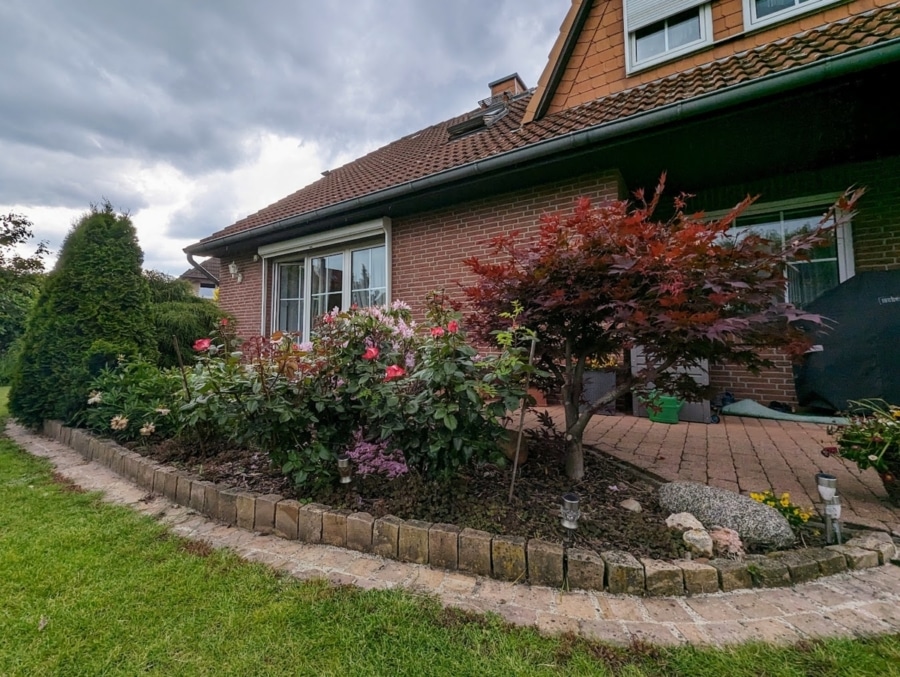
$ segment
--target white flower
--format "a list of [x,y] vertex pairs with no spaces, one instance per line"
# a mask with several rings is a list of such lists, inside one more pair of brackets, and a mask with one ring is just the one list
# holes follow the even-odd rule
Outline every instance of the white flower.
[[111,429],[119,431],[124,430],[127,428],[129,422],[127,417],[121,415],[117,415],[111,419],[110,424]]
[[152,435],[155,431],[155,426],[153,422],[148,422],[143,425],[140,430],[140,434],[145,437]]
[[165,416],[169,414],[170,413],[170,409],[163,407],[156,407],[155,412],[161,415]]
[[98,404],[102,402],[102,393],[99,391],[91,391],[88,398],[87,403],[90,405]]

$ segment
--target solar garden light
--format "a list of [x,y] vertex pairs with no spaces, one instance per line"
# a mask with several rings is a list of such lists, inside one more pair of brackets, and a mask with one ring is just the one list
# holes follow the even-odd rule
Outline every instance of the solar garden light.
[[352,469],[349,456],[347,454],[343,454],[337,457],[337,465],[340,476],[340,484],[347,484],[351,482]]
[[579,507],[579,498],[577,494],[571,493],[567,493],[562,496],[561,517],[561,524],[567,533],[567,542],[571,542],[574,537],[574,534],[578,526],[578,521],[581,515]]
[[834,542],[836,537],[838,545],[842,542],[840,525],[841,507],[840,497],[837,494],[836,490],[837,478],[833,475],[821,472],[816,474],[817,488],[820,496],[825,504],[826,541],[829,545]]

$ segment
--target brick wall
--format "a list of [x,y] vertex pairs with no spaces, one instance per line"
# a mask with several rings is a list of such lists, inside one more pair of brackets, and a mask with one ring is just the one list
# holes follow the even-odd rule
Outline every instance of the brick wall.
[[890,3],[894,0],[860,0],[832,5],[792,19],[749,32],[744,32],[742,0],[718,0],[711,4],[714,44],[685,56],[626,76],[623,4],[621,0],[595,3],[587,19],[548,109],[550,113],[562,110],[738,53]]
[[[243,336],[248,337],[260,334],[261,289],[262,279],[262,261],[253,261],[253,254],[234,257],[223,257],[220,278],[219,303],[221,308],[232,315],[237,322],[237,330]],[[227,268],[232,260],[236,263],[242,277],[240,282],[232,277]]]
[[472,276],[462,264],[463,259],[470,256],[484,256],[490,238],[511,231],[520,231],[523,238],[536,235],[542,214],[571,211],[576,198],[583,196],[598,200],[624,197],[621,177],[616,171],[603,174],[586,176],[574,180],[558,181],[536,188],[513,192],[393,221],[393,255],[392,292],[394,299],[403,299],[419,311],[427,292],[444,289],[451,298],[463,298],[459,287],[473,282]]

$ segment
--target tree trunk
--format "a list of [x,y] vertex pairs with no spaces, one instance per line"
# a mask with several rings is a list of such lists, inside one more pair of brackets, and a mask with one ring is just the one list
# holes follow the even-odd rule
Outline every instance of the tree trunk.
[[580,481],[584,475],[584,454],[581,436],[573,436],[567,434],[566,449],[566,474],[569,479],[575,481]]

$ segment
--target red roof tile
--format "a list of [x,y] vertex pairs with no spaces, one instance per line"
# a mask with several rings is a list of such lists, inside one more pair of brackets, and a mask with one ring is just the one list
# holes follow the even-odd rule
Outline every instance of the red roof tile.
[[508,113],[488,127],[451,141],[447,129],[478,111],[453,118],[402,138],[330,172],[321,179],[216,233],[201,242],[252,229],[366,195],[532,144],[643,112],[812,63],[820,59],[888,41],[900,37],[900,6],[894,5],[862,14],[709,63],[692,69],[546,116],[523,126],[521,120],[532,93],[521,96],[510,103]]

